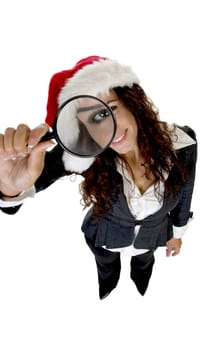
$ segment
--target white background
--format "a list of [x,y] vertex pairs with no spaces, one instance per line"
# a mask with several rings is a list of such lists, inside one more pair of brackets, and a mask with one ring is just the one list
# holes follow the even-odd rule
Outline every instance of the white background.
[[192,208],[196,215],[184,238],[182,252],[177,258],[165,258],[165,247],[157,251],[154,271],[147,294],[141,298],[129,277],[129,258],[123,258],[121,279],[117,288],[108,298],[102,301],[98,299],[97,279],[94,258],[86,246],[80,228],[83,215],[78,192],[79,179],[63,179],[25,204],[18,214],[10,217],[0,212],[0,349],[46,350],[97,349],[128,349],[181,350],[206,348],[220,350],[224,348],[223,334],[223,264],[223,149],[222,137],[224,71],[223,34],[224,30],[223,13],[223,2],[216,0],[172,0],[104,1],[96,0],[74,1],[64,0],[40,1],[1,1],[0,10],[0,85],[1,107],[0,131],[4,132],[5,126],[15,126],[21,122],[27,123],[32,127],[44,121],[48,86],[51,75],[58,71],[71,68],[79,59],[88,55],[96,54],[110,57],[131,65],[141,79],[141,84],[159,108],[161,119],[193,127],[198,134],[199,152],[197,178]]

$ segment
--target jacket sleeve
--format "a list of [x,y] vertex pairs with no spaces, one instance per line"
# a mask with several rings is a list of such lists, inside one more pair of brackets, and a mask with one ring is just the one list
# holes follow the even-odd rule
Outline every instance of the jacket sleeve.
[[0,207],[0,210],[5,213],[8,214],[12,215],[13,214],[14,214],[20,209],[21,205],[17,205],[19,206],[15,206],[4,208]]
[[[65,171],[62,159],[63,149],[59,146],[55,146],[52,150],[46,153],[45,158],[45,163],[43,171],[40,176],[37,180],[35,184],[34,183],[36,192],[43,190],[48,187],[52,184],[58,179],[66,175],[72,174],[69,172]],[[21,203],[18,205],[14,206],[5,208],[1,207],[0,208],[1,211],[7,214],[14,214],[20,209],[21,205]]]
[[66,175],[72,174],[72,172],[69,172],[65,170],[64,165],[62,160],[63,150],[60,146],[55,146],[51,151],[46,153],[45,160],[45,165],[43,171],[40,176],[37,180],[35,184],[35,188],[36,192],[42,191],[48,187],[60,178]]
[[189,127],[186,126],[182,128],[196,141],[196,143],[183,149],[178,152],[180,152],[179,156],[181,157],[183,162],[187,165],[188,171],[188,175],[187,180],[181,190],[180,198],[176,206],[171,210],[170,215],[173,225],[177,227],[185,226],[188,222],[189,218],[193,217],[193,212],[190,211],[191,207],[192,198],[194,187],[196,170],[197,154],[197,142],[195,132]]

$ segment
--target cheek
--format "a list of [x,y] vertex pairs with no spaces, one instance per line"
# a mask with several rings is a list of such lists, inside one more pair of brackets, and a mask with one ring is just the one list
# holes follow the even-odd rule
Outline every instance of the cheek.
[[125,111],[123,112],[117,113],[115,116],[116,124],[117,122],[117,127],[121,127],[125,128],[128,127],[137,128],[136,120],[135,119],[131,113],[130,115],[130,112]]
[[138,131],[137,124],[134,118],[133,117],[130,121],[129,119],[129,129],[132,135],[135,139],[137,139],[137,135]]

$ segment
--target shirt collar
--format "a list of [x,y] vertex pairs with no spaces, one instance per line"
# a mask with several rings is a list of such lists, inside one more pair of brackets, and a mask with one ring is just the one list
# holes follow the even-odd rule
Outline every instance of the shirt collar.
[[173,129],[173,125],[170,126],[173,130],[173,132],[171,134],[171,139],[173,144],[173,148],[176,150],[178,150],[187,147],[196,143],[196,141],[191,138],[187,133],[178,127],[174,128]]

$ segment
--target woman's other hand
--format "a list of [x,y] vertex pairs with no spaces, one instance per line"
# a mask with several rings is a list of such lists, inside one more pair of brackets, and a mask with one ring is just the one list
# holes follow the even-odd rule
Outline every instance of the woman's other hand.
[[21,124],[16,128],[12,128],[10,127],[5,130],[5,134],[0,134],[0,192],[6,196],[15,196],[32,186],[40,175],[44,166],[44,160],[46,149],[54,143],[51,141],[39,142],[42,136],[45,135],[48,130],[48,126],[46,124],[42,124],[31,130],[26,124]]
[[175,256],[179,254],[180,252],[181,247],[182,243],[182,240],[178,238],[173,238],[171,239],[167,242],[166,255],[168,258],[171,254],[171,256]]

